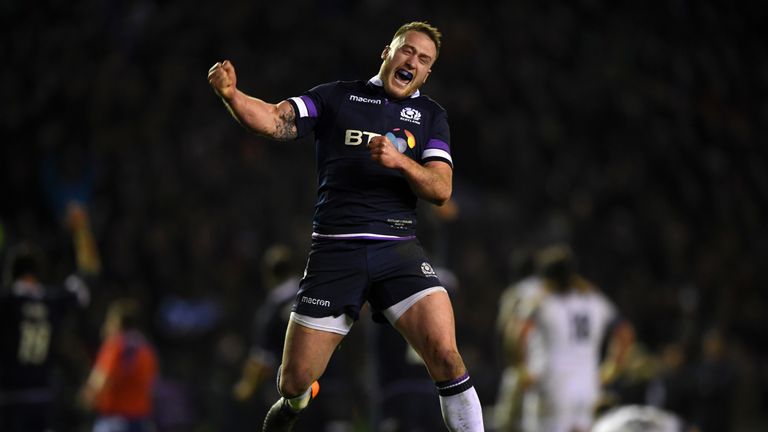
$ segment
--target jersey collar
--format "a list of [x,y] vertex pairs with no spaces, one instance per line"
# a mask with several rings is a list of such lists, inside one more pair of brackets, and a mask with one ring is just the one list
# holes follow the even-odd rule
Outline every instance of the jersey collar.
[[[382,87],[383,89],[383,82],[379,76],[378,73],[377,75],[371,78],[368,82],[373,85],[378,87]],[[420,96],[420,90],[415,91],[410,97],[411,98],[415,98],[419,96]]]

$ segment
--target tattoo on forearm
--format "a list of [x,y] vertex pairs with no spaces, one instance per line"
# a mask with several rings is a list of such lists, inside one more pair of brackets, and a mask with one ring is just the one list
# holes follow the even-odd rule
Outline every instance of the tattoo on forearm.
[[294,112],[292,109],[285,112],[280,113],[278,120],[276,121],[276,125],[274,139],[285,140],[295,139],[297,136],[297,131]]

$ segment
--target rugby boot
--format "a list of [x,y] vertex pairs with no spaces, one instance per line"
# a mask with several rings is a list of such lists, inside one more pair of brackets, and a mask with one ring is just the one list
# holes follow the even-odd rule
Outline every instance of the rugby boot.
[[319,389],[319,384],[316,380],[311,386],[309,394],[309,398],[298,410],[291,407],[289,400],[282,397],[271,407],[266,416],[263,425],[262,432],[291,432],[300,412],[317,396]]

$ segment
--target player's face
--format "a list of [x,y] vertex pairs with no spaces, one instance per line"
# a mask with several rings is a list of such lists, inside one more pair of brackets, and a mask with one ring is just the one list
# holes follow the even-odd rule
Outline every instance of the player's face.
[[409,31],[393,40],[391,44],[384,49],[381,56],[383,61],[379,72],[379,76],[383,82],[384,89],[389,96],[395,99],[401,99],[409,97],[423,85],[431,71],[431,67],[436,57],[436,46],[429,36],[419,31]]

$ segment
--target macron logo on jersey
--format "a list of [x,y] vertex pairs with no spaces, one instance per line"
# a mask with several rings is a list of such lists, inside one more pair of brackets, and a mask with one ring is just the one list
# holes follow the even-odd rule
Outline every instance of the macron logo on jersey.
[[358,96],[354,95],[350,95],[349,100],[354,102],[358,102],[371,104],[375,104],[379,105],[383,103],[381,99],[372,99]]

